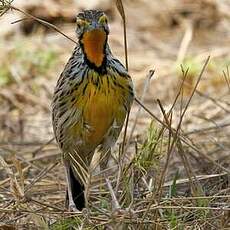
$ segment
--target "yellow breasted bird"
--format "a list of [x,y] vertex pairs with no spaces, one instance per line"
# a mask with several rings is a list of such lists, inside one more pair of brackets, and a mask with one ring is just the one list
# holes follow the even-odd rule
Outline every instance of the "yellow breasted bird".
[[100,151],[101,155],[101,161],[105,167],[112,146],[114,145],[121,131],[126,116],[132,104],[134,97],[133,86],[132,81],[125,68],[118,60],[114,58],[107,42],[109,29],[106,15],[102,11],[94,10],[87,10],[78,14],[76,22],[77,26],[76,32],[78,39],[78,44],[75,48],[59,79],[55,88],[52,105],[52,118],[55,137],[63,154],[63,160],[66,172],[67,188],[68,195],[67,196],[68,205],[70,210],[82,210],[85,206],[85,200],[84,191],[87,180],[88,172],[90,164],[96,149]]

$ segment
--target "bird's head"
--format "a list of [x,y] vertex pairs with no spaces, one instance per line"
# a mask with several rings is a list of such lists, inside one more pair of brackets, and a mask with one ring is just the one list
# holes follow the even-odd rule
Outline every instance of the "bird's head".
[[107,17],[103,11],[93,10],[85,10],[77,15],[77,21],[76,19],[77,27],[76,32],[79,39],[79,42],[82,48],[85,55],[86,59],[89,63],[93,65],[97,68],[100,68],[103,63],[105,59],[105,51],[107,42],[107,38],[109,33],[109,29],[107,19]]

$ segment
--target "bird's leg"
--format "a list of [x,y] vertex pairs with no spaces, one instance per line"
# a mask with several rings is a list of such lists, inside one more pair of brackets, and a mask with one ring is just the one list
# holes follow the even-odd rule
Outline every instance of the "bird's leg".
[[79,211],[76,207],[76,206],[73,199],[71,184],[72,182],[71,183],[70,171],[70,167],[71,167],[68,160],[64,159],[63,162],[64,160],[65,172],[66,174],[67,188],[68,202],[69,200],[68,205],[69,211]]

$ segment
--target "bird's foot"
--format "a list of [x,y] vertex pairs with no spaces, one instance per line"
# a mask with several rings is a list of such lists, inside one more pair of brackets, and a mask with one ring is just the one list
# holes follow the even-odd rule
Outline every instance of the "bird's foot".
[[73,203],[72,205],[70,202],[69,207],[69,211],[72,212],[81,212],[75,207],[77,206]]

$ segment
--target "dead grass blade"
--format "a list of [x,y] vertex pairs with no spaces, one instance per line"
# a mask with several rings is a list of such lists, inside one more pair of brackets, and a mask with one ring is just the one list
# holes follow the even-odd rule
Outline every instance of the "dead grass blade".
[[115,194],[115,192],[112,187],[110,180],[107,178],[106,179],[106,183],[108,187],[112,200],[112,206],[113,210],[121,209],[120,208],[120,206],[117,198]]
[[38,174],[36,178],[34,178],[32,182],[30,184],[25,187],[25,196],[29,191],[34,185],[36,183],[44,177],[49,172],[60,163],[57,161],[47,167]]
[[[116,0],[116,6],[122,18],[123,24],[123,28],[124,44],[125,58],[126,68],[127,72],[129,68],[128,63],[128,55],[127,40],[126,23],[126,18],[125,11],[123,5],[122,0]],[[120,162],[123,162],[125,149],[127,132],[128,125],[130,112],[129,110],[126,117],[125,126],[125,127],[124,131],[122,144],[121,148],[121,152],[119,154],[119,162]],[[119,163],[119,168],[118,179],[116,189],[116,193],[118,188],[120,179],[122,175],[121,175],[123,171],[123,165],[122,165]]]
[[190,43],[191,43],[193,36],[193,25],[192,21],[188,20],[187,22],[186,20],[185,27],[185,32],[182,40],[180,46],[177,57],[177,59],[176,63],[179,63],[183,62],[183,61],[185,57]]
[[15,175],[10,167],[5,161],[1,155],[0,157],[0,163],[8,175],[10,179],[10,187],[11,193],[17,202],[24,197],[24,192],[19,184]]
[[[144,103],[144,99],[149,87],[150,82],[155,72],[155,70],[150,70],[145,80],[144,86],[143,89],[142,95],[140,101],[141,99],[142,104]],[[141,114],[141,111],[142,107],[139,107],[138,111],[137,111],[135,119],[132,127],[130,133],[129,137],[127,141],[127,146],[129,146],[131,139],[132,141],[133,134],[136,128],[137,122]]]
[[223,69],[223,76],[227,84],[229,91],[230,89],[230,75],[229,68],[227,65],[226,70],[225,72]]
[[116,5],[119,12],[122,18],[123,22],[123,27],[124,41],[125,57],[126,68],[128,72],[128,55],[127,40],[126,24],[126,17],[123,5],[122,0],[116,0]]

